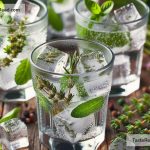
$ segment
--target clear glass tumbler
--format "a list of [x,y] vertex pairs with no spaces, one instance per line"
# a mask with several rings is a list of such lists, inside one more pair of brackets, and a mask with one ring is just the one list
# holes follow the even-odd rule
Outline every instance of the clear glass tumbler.
[[111,50],[103,45],[95,42],[85,40],[77,39],[68,39],[64,40],[60,40],[52,41],[48,43],[41,45],[34,50],[31,55],[31,60],[33,84],[36,92],[37,99],[38,119],[39,133],[40,141],[49,148],[53,150],[92,150],[97,148],[103,141],[105,137],[105,129],[107,113],[107,105],[109,94],[111,87],[112,71],[114,56]]
[[[75,19],[74,15],[73,10],[75,6],[75,2],[76,4],[77,0],[59,0],[57,1],[49,0],[47,5],[50,5],[55,12],[60,18],[61,21],[59,21],[59,25],[57,24],[58,27],[59,26],[61,26],[60,23],[61,22],[62,26],[61,28],[59,27],[59,28],[54,27],[56,25],[52,26],[53,25],[50,25],[55,23],[50,23],[49,30],[50,34],[49,36],[53,37],[51,38],[66,37],[71,37],[75,36]],[[56,22],[56,16],[52,16],[51,11],[49,11],[49,18],[53,18],[49,22]],[[48,8],[50,7],[48,6],[47,6]]]
[[[25,24],[25,28],[24,31],[21,31],[21,26],[17,25],[16,26],[12,25],[4,25],[0,24],[0,100],[9,101],[18,101],[27,100],[33,97],[35,93],[31,93],[32,89],[30,88],[32,84],[31,80],[29,81],[25,84],[21,85],[17,85],[15,81],[15,76],[17,68],[20,64],[20,62],[24,59],[29,58],[31,51],[37,46],[42,43],[46,42],[47,32],[48,23],[47,14],[47,9],[44,3],[38,0],[31,0],[30,2],[34,5],[38,5],[38,8],[32,8],[34,9],[30,11],[33,12],[33,10],[35,15],[35,11],[39,8],[39,11],[36,18],[34,22],[28,23]],[[25,39],[23,49],[21,50],[20,48],[20,51],[18,55],[16,56],[15,57],[16,53],[17,44],[22,47],[20,43],[21,43],[23,39]],[[13,58],[11,63],[6,65],[7,66],[3,66],[3,62],[6,62],[8,57],[11,58]],[[10,50],[11,54],[8,56],[8,50],[6,54],[6,48]],[[23,67],[27,67],[29,66],[25,66]],[[19,74],[22,75],[23,77],[23,74]],[[28,17],[27,20],[28,22]]]
[[[75,11],[76,25],[77,37],[88,39],[99,42],[106,45],[111,48],[115,55],[115,58],[113,72],[113,80],[112,85],[111,96],[126,96],[138,89],[139,89],[140,81],[141,68],[143,52],[143,47],[145,42],[146,34],[146,30],[149,11],[148,7],[145,3],[140,0],[121,0],[123,1],[114,0],[114,7],[112,13],[102,21],[101,22],[95,21],[90,19],[91,14],[86,7],[84,1],[80,1],[76,4]],[[128,19],[130,21],[123,21]],[[117,10],[115,16],[115,10]],[[119,23],[118,19],[119,17]]]

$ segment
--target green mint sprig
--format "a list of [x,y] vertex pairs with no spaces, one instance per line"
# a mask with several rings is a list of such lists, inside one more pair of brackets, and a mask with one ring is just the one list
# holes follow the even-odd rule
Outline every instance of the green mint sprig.
[[[92,14],[90,18],[92,20],[101,22],[102,18],[109,14],[112,10],[114,6],[114,2],[110,0],[109,0],[105,2],[101,5],[96,2],[92,0],[84,0],[85,4],[87,8]],[[88,27],[91,28],[93,27],[93,23],[89,23]]]

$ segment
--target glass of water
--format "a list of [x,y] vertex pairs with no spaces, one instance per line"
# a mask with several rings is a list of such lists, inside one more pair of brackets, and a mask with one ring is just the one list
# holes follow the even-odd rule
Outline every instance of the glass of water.
[[[25,59],[29,58],[30,52],[38,45],[42,43],[46,42],[47,30],[48,23],[47,14],[47,9],[44,3],[38,0],[31,0],[30,2],[26,1],[25,12],[26,13],[28,14],[27,19],[24,26],[20,24],[21,25],[15,24],[16,25],[2,24],[0,22],[0,100],[9,101],[22,101],[27,100],[33,97],[34,95],[34,89],[33,91],[31,87],[33,82],[29,81],[25,84],[21,85],[16,84],[15,79],[16,70],[21,63],[22,60]],[[21,71],[26,70],[28,67],[29,63],[26,63],[26,64],[22,69],[18,70]],[[20,77],[25,75],[24,74],[20,74]],[[18,13],[17,16],[21,15],[23,15]],[[31,20],[34,18],[34,21]],[[16,53],[16,49],[18,50]],[[4,16],[6,18],[3,19],[8,19]],[[37,16],[34,15],[36,14]]]
[[[78,1],[76,0],[60,0],[56,1],[50,0],[47,4],[49,16],[49,20],[50,26],[49,31],[51,38],[66,37],[71,37],[75,36],[75,19],[73,11],[75,4]],[[52,17],[52,12],[54,11],[59,17],[53,16]],[[50,6],[51,8],[51,9],[49,8]],[[53,11],[51,10],[53,9]]]
[[111,13],[103,18],[101,21],[90,20],[91,14],[86,7],[84,1],[79,1],[76,5],[75,10],[76,26],[77,36],[81,38],[94,40],[95,41],[100,42],[106,45],[112,49],[115,55],[115,58],[113,72],[113,80],[112,85],[111,96],[126,96],[138,89],[139,89],[140,81],[141,68],[143,52],[143,47],[145,42],[146,34],[146,30],[149,11],[148,7],[145,3],[140,0],[126,0],[122,1],[114,0],[114,7]]
[[34,88],[36,92],[37,99],[38,117],[38,122],[40,139],[42,143],[51,149],[56,150],[67,150],[65,149],[74,150],[92,150],[98,147],[103,141],[105,137],[105,129],[107,113],[107,103],[111,86],[112,69],[113,65],[114,56],[111,50],[103,45],[95,42],[77,39],[68,39],[64,40],[58,40],[47,43],[35,48],[31,55],[32,75]]

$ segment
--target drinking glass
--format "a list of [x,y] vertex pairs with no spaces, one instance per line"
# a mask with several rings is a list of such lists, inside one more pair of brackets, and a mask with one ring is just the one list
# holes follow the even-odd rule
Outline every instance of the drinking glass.
[[[51,6],[54,10],[59,16],[61,20],[63,25],[62,29],[55,29],[53,26],[52,27],[50,22],[49,31],[50,35],[48,35],[52,37],[50,38],[66,37],[71,37],[75,36],[75,20],[73,11],[75,4],[76,1],[77,3],[77,0],[62,0],[56,1],[50,0],[52,1],[48,1],[48,5],[52,5]],[[54,23],[56,19],[54,16],[53,19],[52,17]],[[51,12],[49,12],[50,14],[49,13],[50,17],[49,15],[50,19],[52,16],[51,17]]]
[[[18,86],[15,81],[15,76],[17,68],[20,64],[21,60],[28,58],[29,58],[30,53],[37,45],[41,44],[46,41],[47,29],[48,24],[47,17],[47,9],[44,3],[40,1],[36,0],[31,0],[30,2],[35,5],[39,6],[39,11],[35,21],[30,23],[25,24],[25,30],[24,35],[26,38],[25,45],[22,50],[17,57],[12,60],[14,61],[10,63],[10,65],[3,67],[2,65],[0,68],[0,100],[9,101],[23,101],[28,100],[34,96],[34,91],[31,86],[32,86],[32,84],[31,80],[25,84],[24,85],[20,85]],[[4,25],[0,24],[0,59],[3,59],[9,56],[4,52],[7,45],[10,45],[9,41],[11,40],[7,37],[13,38],[17,43],[21,42],[19,36],[16,40],[15,35],[14,35],[9,32],[10,29],[15,27],[14,26],[8,25]],[[15,29],[19,28],[17,25]],[[36,10],[33,8],[35,10],[31,10],[32,12]],[[12,51],[15,49],[11,49]]]
[[[146,31],[149,9],[147,5],[143,1],[139,0],[121,0],[123,1],[114,0],[114,5],[113,12],[107,17],[100,23],[96,21],[90,19],[91,14],[86,7],[83,1],[79,1],[76,5],[74,12],[75,12],[76,25],[77,37],[88,39],[99,42],[106,45],[111,48],[115,55],[115,58],[113,72],[113,77],[112,88],[110,96],[126,96],[138,89],[140,85],[140,79],[142,60],[143,52],[143,48],[145,41],[146,35]],[[121,21],[117,21],[118,18],[124,20],[130,19],[128,21],[123,22]],[[115,12],[119,12],[115,17],[114,10],[118,10]]]
[[[95,42],[79,39],[66,39],[64,40],[58,40],[49,42],[41,45],[34,49],[31,55],[31,66],[33,83],[37,98],[37,102],[39,135],[40,141],[49,148],[53,150],[92,150],[97,148],[103,141],[105,137],[105,131],[107,112],[107,105],[109,94],[111,87],[111,83],[112,71],[114,56],[111,50],[105,46],[101,44]],[[75,68],[73,64],[77,64]],[[72,69],[75,72],[71,73]]]

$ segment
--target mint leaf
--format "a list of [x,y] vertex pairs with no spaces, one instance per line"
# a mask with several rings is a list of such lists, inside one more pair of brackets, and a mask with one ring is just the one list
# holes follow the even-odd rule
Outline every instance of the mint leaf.
[[79,105],[75,108],[72,110],[71,115],[72,117],[76,118],[80,118],[85,117],[101,109],[104,103],[104,97],[100,96],[100,97],[95,98]]
[[107,1],[103,3],[101,7],[101,8],[103,15],[105,15],[109,14],[112,10],[114,6],[114,2],[112,1]]
[[91,13],[97,15],[95,14],[100,14],[101,12],[101,8],[98,3],[95,2],[91,0],[84,0],[86,6]]
[[45,96],[43,95],[45,94],[43,94],[37,90],[36,89],[38,101],[41,107],[47,112],[49,112],[52,106],[52,102]]
[[17,107],[15,108],[9,112],[0,119],[0,123],[5,122],[13,118],[17,118],[19,114],[21,109]]
[[27,59],[23,59],[25,60],[22,60],[20,64],[17,68],[15,76],[15,81],[17,85],[22,85],[28,82],[31,78],[31,70],[30,61]]
[[[102,18],[100,17],[102,16],[93,14],[90,18],[91,20],[98,21]],[[95,23],[91,22],[88,24],[88,28],[92,28],[94,24]]]
[[63,22],[61,16],[55,12],[55,11],[49,4],[48,7],[48,17],[49,23],[52,27],[54,29],[58,31],[64,30],[63,29]]
[[0,9],[4,9],[5,7],[4,3],[0,0]]

